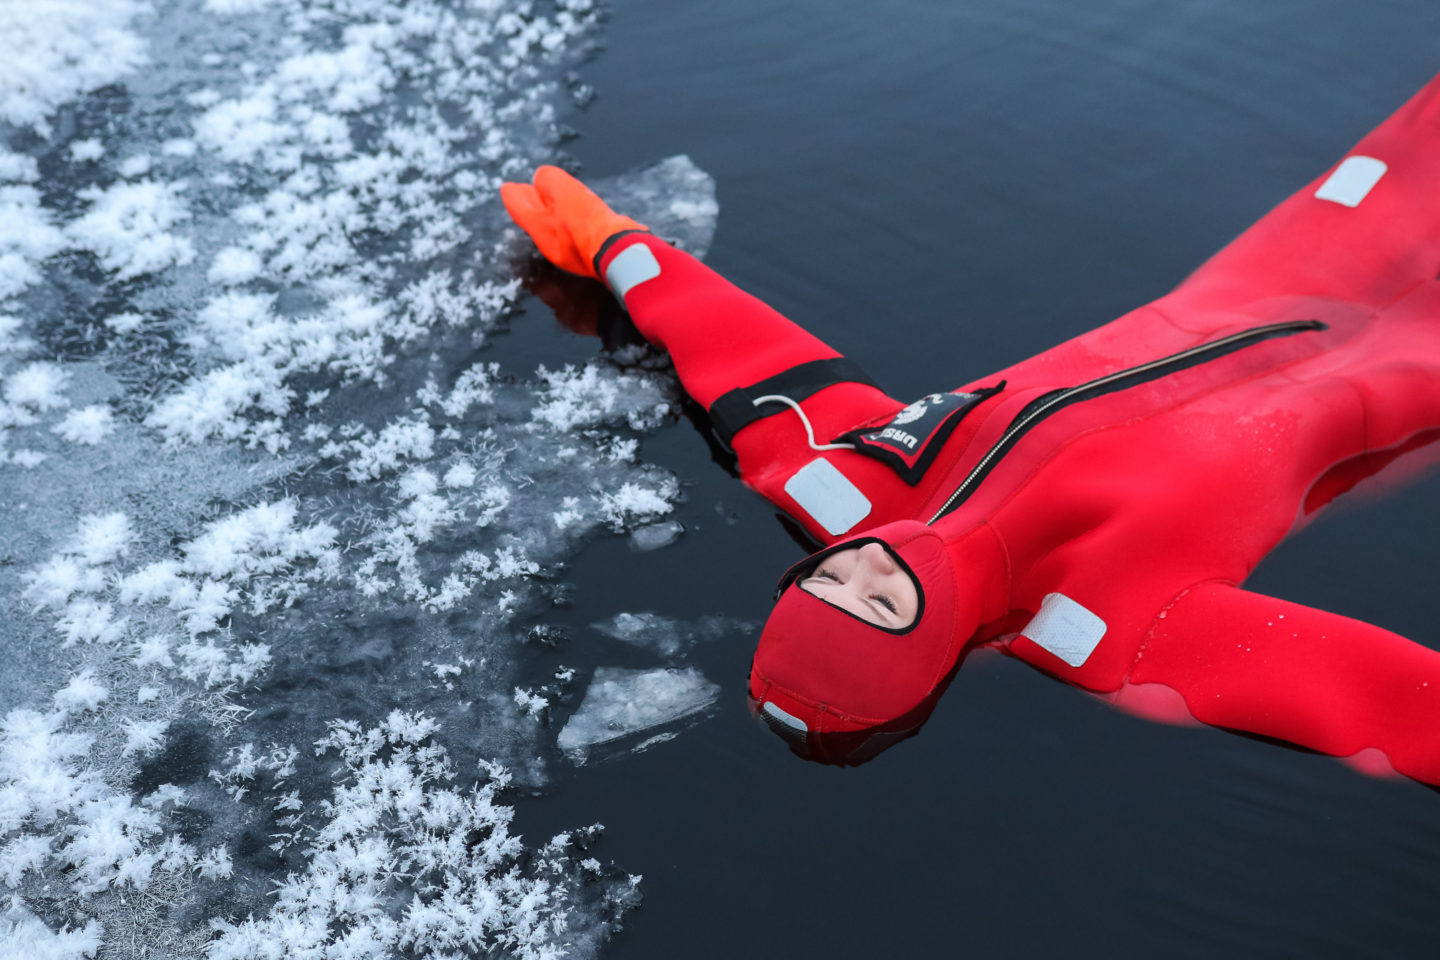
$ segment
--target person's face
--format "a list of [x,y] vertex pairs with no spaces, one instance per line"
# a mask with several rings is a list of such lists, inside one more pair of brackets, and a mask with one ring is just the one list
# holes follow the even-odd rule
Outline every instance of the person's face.
[[879,543],[871,542],[858,547],[838,551],[826,557],[814,571],[799,583],[800,588],[822,600],[879,626],[895,629],[913,624],[918,611],[919,600],[916,588],[910,577]]

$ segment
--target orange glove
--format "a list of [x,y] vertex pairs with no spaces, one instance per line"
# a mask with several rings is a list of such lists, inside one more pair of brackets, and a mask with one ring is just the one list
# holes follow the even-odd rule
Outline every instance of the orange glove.
[[598,280],[593,263],[595,256],[608,238],[624,230],[643,230],[648,229],[630,218],[617,214],[577,179],[557,167],[547,165],[537,168],[533,184],[506,182],[500,188],[502,201],[509,215],[532,239],[545,258],[565,271]]

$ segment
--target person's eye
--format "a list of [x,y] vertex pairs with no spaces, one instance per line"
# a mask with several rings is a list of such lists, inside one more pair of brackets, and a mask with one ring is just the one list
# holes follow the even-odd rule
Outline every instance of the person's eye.
[[886,608],[893,614],[897,614],[897,606],[890,597],[882,594],[873,594],[870,598]]
[[841,583],[840,579],[834,572],[823,569],[817,569],[813,575],[814,578],[827,579],[836,583]]

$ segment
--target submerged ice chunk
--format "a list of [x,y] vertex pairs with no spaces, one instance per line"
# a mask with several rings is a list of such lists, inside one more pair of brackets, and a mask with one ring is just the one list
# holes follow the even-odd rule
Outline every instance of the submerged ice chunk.
[[709,707],[717,699],[720,688],[694,668],[637,670],[602,667],[597,669],[578,710],[567,722],[558,739],[559,748],[578,762],[584,762],[590,748],[636,734],[695,714]]
[[652,650],[666,657],[673,656],[697,642],[729,637],[747,637],[755,630],[751,623],[722,616],[704,616],[692,621],[680,621],[648,612],[635,613],[623,612],[609,619],[592,623],[592,628],[605,635],[632,645]]
[[684,154],[667,158],[647,167],[612,178],[596,181],[593,186],[597,193],[613,207],[637,217],[655,232],[693,255],[703,258],[714,233],[719,211],[714,179]]
[[633,531],[630,538],[631,547],[640,552],[648,552],[668,546],[677,541],[686,532],[683,523],[671,520],[648,524]]

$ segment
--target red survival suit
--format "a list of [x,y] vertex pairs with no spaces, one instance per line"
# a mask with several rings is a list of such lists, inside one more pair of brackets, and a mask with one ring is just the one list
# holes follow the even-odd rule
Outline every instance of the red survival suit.
[[1438,77],[1323,176],[1287,200],[1165,297],[990,377],[908,405],[886,395],[828,346],[692,259],[644,231],[611,236],[594,263],[648,339],[669,351],[684,386],[730,438],[745,483],[781,507],[831,550],[878,537],[919,583],[922,611],[910,629],[886,632],[806,594],[792,582],[818,562],[814,556],[788,573],[756,653],[749,695],[773,727],[795,739],[857,734],[822,759],[857,760],[856,747],[918,726],[967,644],[990,641],[1044,671],[1144,715],[1188,719],[1271,737],[1440,784],[1440,654],[1369,624],[1248,592],[1239,586],[1268,551],[1337,495],[1440,431],[1440,86]]

